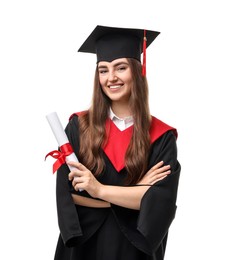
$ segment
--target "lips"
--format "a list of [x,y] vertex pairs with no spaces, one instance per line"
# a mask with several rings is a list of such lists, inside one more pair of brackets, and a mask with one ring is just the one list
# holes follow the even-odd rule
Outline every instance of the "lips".
[[110,89],[117,89],[122,87],[124,85],[112,85],[108,86]]

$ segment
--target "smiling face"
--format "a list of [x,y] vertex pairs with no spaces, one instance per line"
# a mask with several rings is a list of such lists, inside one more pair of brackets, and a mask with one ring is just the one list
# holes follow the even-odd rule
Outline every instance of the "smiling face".
[[128,105],[130,96],[131,94],[131,89],[133,82],[130,66],[127,59],[125,58],[121,58],[119,59],[113,60],[112,62],[108,62],[102,61],[98,63],[98,71],[100,84],[103,91],[109,98],[113,104],[115,103],[124,104]]

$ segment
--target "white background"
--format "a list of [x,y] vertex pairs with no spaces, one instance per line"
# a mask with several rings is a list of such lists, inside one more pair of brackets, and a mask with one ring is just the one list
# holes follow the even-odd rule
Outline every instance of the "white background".
[[71,113],[85,109],[89,106],[96,60],[93,54],[78,53],[77,50],[96,25],[141,28],[162,31],[157,39],[147,50],[147,73],[150,89],[150,103],[152,114],[178,129],[179,135],[178,144],[179,158],[182,168],[179,190],[177,215],[170,230],[165,260],[210,260],[236,260],[235,243],[236,239],[235,210],[236,186],[235,157],[236,133],[235,114],[235,95],[233,91],[236,85],[235,73],[236,63],[235,9],[232,1],[205,0],[191,1],[187,0],[145,1],[79,1],[43,0],[39,1],[27,0],[17,1],[5,0],[0,3],[0,72],[1,102],[0,117],[1,121],[0,136],[1,154],[0,219],[0,259],[53,260],[58,234],[55,200],[55,176],[51,170],[54,159],[43,160],[46,153],[57,148],[57,144],[45,117],[47,113],[57,111],[64,127]]

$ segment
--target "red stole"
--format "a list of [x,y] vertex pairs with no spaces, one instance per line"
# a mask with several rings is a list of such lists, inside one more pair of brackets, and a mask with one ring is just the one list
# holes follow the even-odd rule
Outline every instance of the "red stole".
[[[122,170],[125,166],[125,154],[130,142],[132,135],[133,130],[133,126],[130,127],[122,131],[118,129],[111,119],[108,119],[106,123],[106,130],[108,134],[109,132],[107,143],[103,149],[105,153],[115,168],[118,172]],[[173,130],[177,138],[177,133],[176,129],[166,124],[158,119],[152,116],[152,120],[150,129],[150,133],[151,143],[155,142],[156,140],[166,132],[170,130]]]
[[[125,154],[130,142],[132,136],[133,130],[133,125],[123,131],[119,130],[115,124],[114,124],[110,118],[106,120],[106,131],[108,138],[106,145],[103,149],[105,153],[115,168],[118,172],[122,170],[125,166]],[[177,139],[177,130],[174,128],[166,124],[160,120],[152,116],[152,120],[150,129],[150,133],[151,143],[155,142],[156,140],[166,132],[170,130],[174,131],[175,135]],[[88,112],[84,111],[82,112],[78,112],[71,115],[70,118],[75,114],[78,116]]]

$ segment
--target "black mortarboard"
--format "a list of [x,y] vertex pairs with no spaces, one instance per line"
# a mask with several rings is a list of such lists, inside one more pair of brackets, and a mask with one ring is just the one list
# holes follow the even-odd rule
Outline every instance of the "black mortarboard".
[[79,49],[78,52],[82,52],[93,53],[97,54],[97,62],[102,61],[106,61],[110,62],[115,59],[122,58],[134,58],[140,61],[142,51],[145,54],[146,49],[154,40],[161,32],[141,29],[124,28],[110,27],[97,25],[92,32]]

